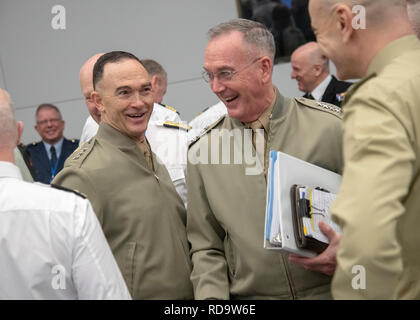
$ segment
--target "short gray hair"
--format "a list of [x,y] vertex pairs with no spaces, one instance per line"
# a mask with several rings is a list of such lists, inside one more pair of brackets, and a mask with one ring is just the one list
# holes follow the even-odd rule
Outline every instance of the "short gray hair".
[[6,96],[6,99],[0,99],[0,147],[9,147],[13,148],[16,146],[17,136],[17,126],[14,109],[11,102],[10,96],[7,92],[3,90]]
[[62,116],[60,110],[55,105],[48,103],[43,103],[38,106],[36,110],[35,117],[37,118],[38,115],[41,110],[46,109],[52,109],[56,111],[59,115],[61,120],[62,118]]
[[167,78],[167,74],[163,67],[159,63],[154,60],[150,59],[140,59],[141,62],[151,77],[152,76],[156,75],[159,77],[163,78]]
[[271,32],[262,24],[258,22],[250,20],[244,19],[234,19],[227,22],[221,23],[210,29],[207,33],[208,39],[211,40],[221,35],[227,34],[232,32],[237,31],[243,34],[243,40],[248,44],[264,52],[274,61],[275,51],[275,45],[274,38]]

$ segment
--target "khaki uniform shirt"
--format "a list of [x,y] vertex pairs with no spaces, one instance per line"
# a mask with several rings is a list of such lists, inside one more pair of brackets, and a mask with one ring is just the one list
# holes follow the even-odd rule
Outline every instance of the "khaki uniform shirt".
[[[338,265],[333,283],[333,297],[339,299],[378,299],[399,298],[420,299],[420,256],[419,252],[420,236],[420,156],[420,43],[415,36],[406,36],[391,43],[376,56],[369,67],[367,76],[361,83],[350,88],[344,103],[344,132],[343,141],[345,164],[343,179],[338,197],[332,208],[332,213],[342,227],[343,233],[337,257]],[[364,283],[366,289],[359,289]]]
[[182,202],[176,191],[164,166],[159,164],[153,153],[154,172],[150,170],[141,150],[134,141],[105,123],[101,123],[96,137],[84,144],[69,157],[63,169],[52,182],[84,193],[91,202],[101,224],[106,237],[133,299],[191,299],[193,295],[190,279],[191,265],[185,227],[186,212]]
[[[331,278],[323,274],[310,271],[288,261],[288,253],[263,249],[266,199],[266,181],[262,170],[250,170],[256,167],[244,146],[244,136],[251,140],[251,130],[244,130],[245,125],[239,121],[226,116],[222,118],[212,126],[212,130],[190,146],[187,170],[188,201],[187,220],[187,233],[192,246],[191,252],[193,263],[192,279],[196,299],[216,298],[221,299],[281,299],[304,298],[330,298],[330,284]],[[288,99],[280,95],[276,89],[276,101],[271,115],[265,160],[267,164],[269,150],[278,150],[325,168],[340,173],[342,169],[341,141],[341,116],[330,110],[330,105],[302,98]],[[222,130],[231,135],[230,144],[227,148],[230,158],[229,164],[223,164],[223,149],[222,138],[216,134],[218,129]],[[237,159],[242,155],[242,161],[235,161],[235,154]]]

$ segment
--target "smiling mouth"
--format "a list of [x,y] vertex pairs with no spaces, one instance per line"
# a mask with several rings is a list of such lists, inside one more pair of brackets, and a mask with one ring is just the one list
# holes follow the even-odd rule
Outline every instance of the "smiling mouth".
[[224,98],[224,101],[227,103],[229,103],[237,99],[239,96],[232,96],[234,97],[230,97]]
[[129,114],[127,115],[129,118],[138,119],[143,117],[146,113],[145,112],[143,113]]

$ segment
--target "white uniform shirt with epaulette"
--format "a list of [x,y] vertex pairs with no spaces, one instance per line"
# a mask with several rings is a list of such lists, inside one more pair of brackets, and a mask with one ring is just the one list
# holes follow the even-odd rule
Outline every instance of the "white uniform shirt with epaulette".
[[161,104],[155,103],[153,112],[149,121],[146,136],[150,144],[152,151],[156,154],[158,159],[166,166],[172,181],[185,206],[187,206],[187,190],[185,178],[185,173],[187,161],[187,133],[189,128],[187,124],[183,123],[178,113],[174,108]]
[[[150,144],[152,150],[166,167],[178,193],[183,201],[185,206],[187,205],[187,192],[185,178],[185,174],[187,151],[187,136],[188,126],[183,123],[178,113],[174,108],[164,105],[158,103],[154,103],[154,107],[148,125],[146,136]],[[80,145],[89,140],[95,135],[99,126],[90,116],[85,123],[80,141]]]
[[220,102],[210,107],[205,109],[191,121],[190,120],[189,126],[192,128],[188,132],[188,144],[195,140],[205,132],[206,132],[207,128],[223,116],[227,114],[227,108],[221,100]]
[[131,299],[129,292],[89,201],[74,193],[62,191],[40,183],[28,183],[23,181],[18,168],[13,163],[0,161],[0,244],[0,299]]

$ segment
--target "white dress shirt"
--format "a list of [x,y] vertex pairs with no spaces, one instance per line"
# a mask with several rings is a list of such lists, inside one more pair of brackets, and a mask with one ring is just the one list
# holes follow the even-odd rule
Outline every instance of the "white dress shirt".
[[332,77],[333,76],[329,75],[311,92],[311,93],[315,100],[320,102],[328,86],[332,79]]
[[98,130],[99,126],[93,118],[89,114],[89,116],[86,120],[86,121],[82,130],[82,133],[79,141],[79,145],[81,145],[89,140],[94,136],[95,136]]
[[184,129],[168,128],[164,124],[167,120],[176,123],[181,124],[183,123],[178,113],[165,108],[155,102],[153,111],[149,121],[147,130],[146,131],[146,136],[150,144],[152,150],[160,161],[165,165],[177,192],[183,201],[186,208],[187,206],[187,190],[185,177],[185,173],[187,161],[187,133]]
[[55,189],[43,184],[23,182],[18,167],[11,163],[0,161],[0,299],[131,299],[130,295],[96,217],[89,202],[76,194]]
[[219,119],[223,115],[227,114],[227,108],[221,100],[220,102],[210,107],[206,110],[194,118],[189,124],[192,128],[188,131],[188,144],[194,140],[198,137],[202,135],[209,126]]
[[46,150],[48,158],[51,160],[51,150],[50,152],[51,146],[55,146],[54,147],[56,151],[56,155],[57,161],[60,157],[60,156],[63,144],[64,138],[63,136],[58,142],[53,145],[49,144],[44,141],[42,141]]

